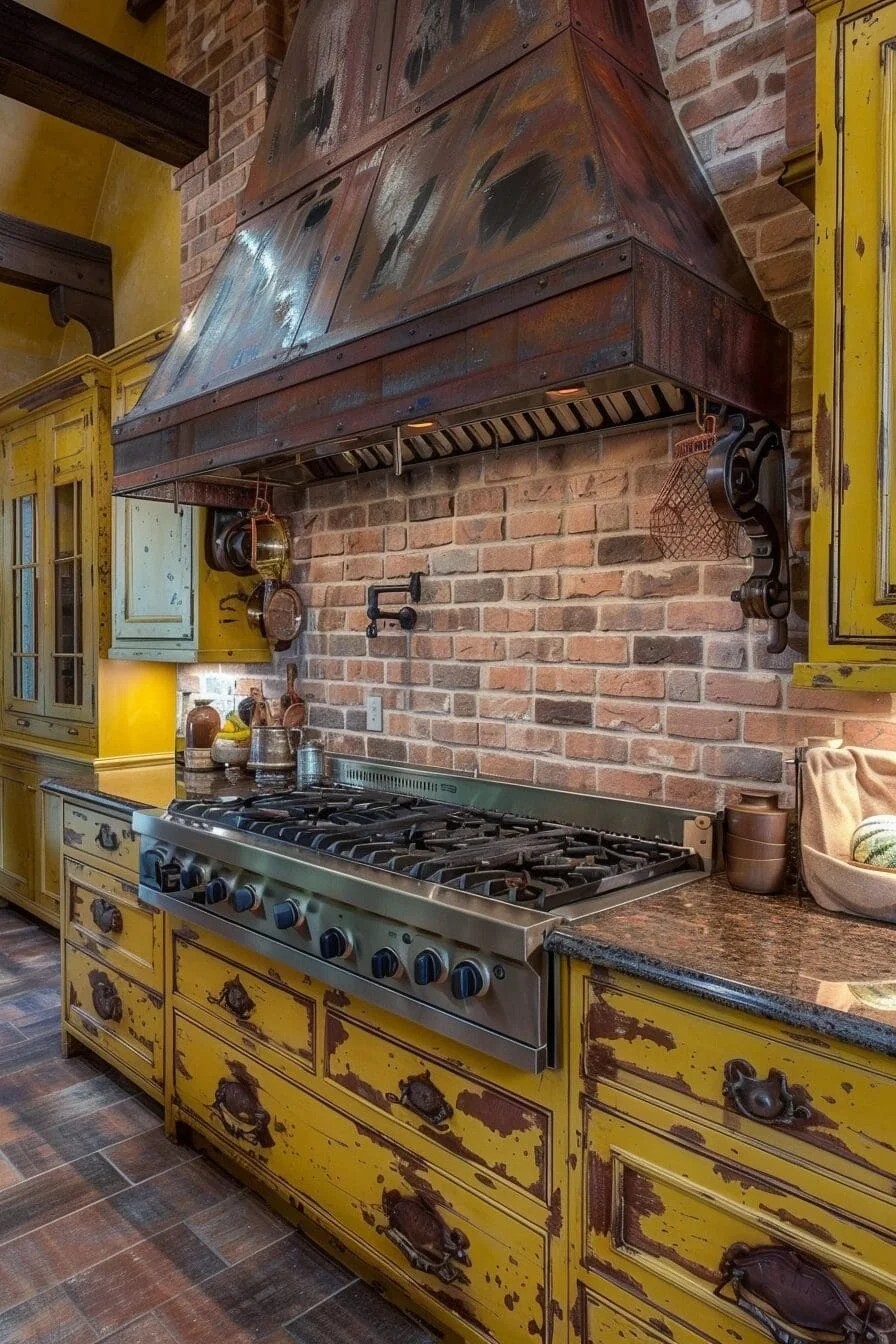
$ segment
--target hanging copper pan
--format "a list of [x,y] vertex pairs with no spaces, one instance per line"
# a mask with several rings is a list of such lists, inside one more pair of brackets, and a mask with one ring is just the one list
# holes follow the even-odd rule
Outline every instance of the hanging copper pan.
[[247,617],[249,624],[262,633],[276,651],[284,651],[291,646],[303,626],[304,608],[298,592],[289,584],[273,579],[268,579],[255,587],[249,597],[247,608]]

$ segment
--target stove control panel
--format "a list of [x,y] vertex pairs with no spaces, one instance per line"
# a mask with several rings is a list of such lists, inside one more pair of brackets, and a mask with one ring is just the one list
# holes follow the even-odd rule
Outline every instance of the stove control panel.
[[245,870],[229,868],[204,856],[158,842],[141,854],[141,882],[148,891],[162,892],[169,903],[174,899],[188,921],[190,906],[213,916],[223,935],[253,946],[278,944],[289,960],[291,951],[312,976],[315,962],[322,977],[363,995],[365,983],[375,995],[387,995],[389,1007],[402,1014],[402,1000],[414,999],[419,1006],[415,1014],[431,1009],[439,1023],[449,1016],[517,1038],[539,1039],[542,998],[539,971],[527,962],[498,958],[479,948],[425,932],[390,917],[388,913],[366,909]]

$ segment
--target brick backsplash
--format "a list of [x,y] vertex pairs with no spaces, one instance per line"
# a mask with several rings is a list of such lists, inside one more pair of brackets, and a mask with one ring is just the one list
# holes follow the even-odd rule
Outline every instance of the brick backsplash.
[[[677,429],[616,434],[571,447],[539,447],[478,456],[459,463],[321,484],[309,489],[294,522],[295,578],[307,607],[307,628],[273,669],[188,668],[180,676],[183,692],[211,689],[223,705],[260,680],[271,697],[283,689],[285,661],[297,660],[311,720],[333,750],[686,805],[716,807],[744,781],[791,789],[787,762],[804,736],[842,736],[852,743],[896,748],[892,696],[795,689],[789,669],[805,652],[805,594],[810,448],[812,215],[777,183],[785,155],[812,141],[814,21],[800,0],[647,0],[672,102],[773,312],[794,333],[793,426],[789,447],[796,605],[790,649],[779,657],[766,654],[763,626],[744,622],[728,593],[747,571],[737,558],[723,563],[664,562],[647,533],[650,507],[666,475]],[[234,225],[236,204],[269,102],[296,4],[238,0],[168,0],[172,70],[213,92],[216,130],[212,153],[184,171],[184,299],[195,300]],[[425,572],[417,631],[366,639],[366,589],[369,582],[402,578],[415,568]],[[364,700],[369,692],[384,696],[384,733],[366,733]]]

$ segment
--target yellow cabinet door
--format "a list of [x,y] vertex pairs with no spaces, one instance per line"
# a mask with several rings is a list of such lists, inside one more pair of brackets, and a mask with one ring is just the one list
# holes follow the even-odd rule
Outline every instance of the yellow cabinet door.
[[10,484],[3,499],[2,516],[3,571],[7,577],[2,586],[2,627],[3,679],[5,722],[14,732],[29,730],[31,716],[43,714],[43,618],[42,603],[45,599],[41,555],[42,535],[36,464],[27,469],[20,460],[17,476]]
[[896,3],[809,0],[817,15],[818,157],[816,183],[817,242],[815,288],[815,430],[812,506],[810,664],[797,670],[797,683],[872,689],[896,689],[896,428],[896,396],[892,366],[896,321],[891,252],[896,204]]
[[20,769],[0,763],[0,891],[18,899],[31,900],[34,892],[36,855],[38,850],[40,831],[36,780]]

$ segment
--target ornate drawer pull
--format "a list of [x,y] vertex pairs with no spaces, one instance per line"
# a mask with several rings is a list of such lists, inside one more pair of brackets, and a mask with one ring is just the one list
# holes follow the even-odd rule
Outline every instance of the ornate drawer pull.
[[[852,1292],[819,1261],[790,1247],[780,1246],[750,1247],[744,1243],[735,1243],[725,1252],[721,1267],[722,1280],[715,1291],[718,1296],[730,1284],[737,1305],[763,1327],[778,1344],[814,1344],[819,1337],[837,1344],[890,1344],[896,1325],[896,1315],[890,1308],[860,1292]],[[809,1335],[796,1333],[801,1330],[810,1331]]]
[[237,1061],[227,1061],[232,1077],[219,1080],[213,1103],[210,1108],[218,1117],[226,1132],[235,1138],[247,1141],[254,1146],[269,1148],[275,1145],[270,1133],[270,1116],[259,1101],[257,1081],[250,1075],[243,1064]]
[[761,1123],[787,1125],[812,1119],[812,1112],[801,1098],[805,1095],[800,1087],[792,1091],[783,1072],[773,1069],[765,1080],[759,1079],[754,1067],[746,1060],[736,1059],[727,1062],[724,1069],[723,1095],[731,1100],[740,1114]]
[[432,1203],[425,1195],[403,1195],[400,1191],[392,1190],[383,1193],[382,1206],[388,1224],[377,1226],[377,1232],[384,1235],[397,1246],[414,1268],[437,1277],[446,1283],[469,1283],[462,1267],[472,1265],[468,1254],[469,1240],[461,1230],[449,1228]]
[[207,994],[207,999],[209,1003],[221,1006],[241,1021],[248,1019],[255,1008],[255,1004],[237,976],[225,982],[218,995]]
[[30,727],[30,719],[24,718],[16,718],[16,725],[20,727]]
[[92,901],[90,908],[91,916],[96,926],[104,933],[122,933],[123,919],[120,909],[113,902],[98,897]]
[[88,977],[92,990],[92,1000],[95,1011],[102,1020],[120,1022],[123,1014],[123,1006],[121,998],[116,988],[105,972],[91,970]]
[[431,1080],[428,1069],[425,1073],[400,1081],[400,1092],[397,1098],[390,1096],[388,1100],[395,1100],[431,1125],[441,1125],[454,1115],[453,1108],[438,1087]]
[[120,846],[120,838],[116,832],[112,830],[108,823],[103,823],[100,827],[96,838],[97,842],[103,850],[116,851]]

